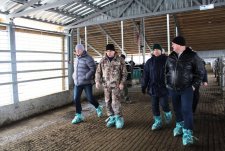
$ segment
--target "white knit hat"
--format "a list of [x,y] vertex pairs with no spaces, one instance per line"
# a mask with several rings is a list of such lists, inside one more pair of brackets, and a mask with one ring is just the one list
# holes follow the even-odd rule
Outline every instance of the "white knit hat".
[[84,51],[84,46],[81,44],[77,44],[75,48],[76,50],[80,50]]

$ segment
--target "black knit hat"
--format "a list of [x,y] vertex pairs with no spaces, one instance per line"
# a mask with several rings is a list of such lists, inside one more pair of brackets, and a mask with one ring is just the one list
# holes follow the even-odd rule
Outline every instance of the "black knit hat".
[[107,44],[106,46],[106,50],[111,50],[115,51],[115,48],[113,44]]
[[184,46],[186,45],[185,39],[181,36],[178,36],[174,38],[172,42],[179,45]]
[[119,55],[124,59],[127,57],[123,54]]
[[156,49],[158,49],[162,51],[162,48],[160,44],[154,44],[153,46],[153,50]]

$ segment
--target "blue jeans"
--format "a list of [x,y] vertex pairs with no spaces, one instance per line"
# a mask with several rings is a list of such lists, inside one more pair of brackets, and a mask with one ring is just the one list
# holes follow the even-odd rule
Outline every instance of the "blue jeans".
[[86,96],[87,100],[93,105],[94,105],[95,108],[98,108],[99,104],[95,99],[93,95],[92,88],[92,84],[88,84],[86,85],[82,85],[76,86],[75,84],[74,89],[74,99],[73,101],[76,107],[76,113],[82,114],[81,113],[82,109],[80,99],[81,95],[84,89]]
[[193,95],[193,91],[192,87],[188,87],[181,91],[169,90],[170,95],[172,98],[172,102],[176,118],[176,122],[179,122],[184,121],[184,128],[187,129],[193,130],[193,116],[192,109]]
[[168,100],[168,96],[158,97],[154,96],[150,97],[152,98],[152,111],[154,116],[160,116],[160,111],[159,104],[160,104],[164,112],[169,112],[170,110]]

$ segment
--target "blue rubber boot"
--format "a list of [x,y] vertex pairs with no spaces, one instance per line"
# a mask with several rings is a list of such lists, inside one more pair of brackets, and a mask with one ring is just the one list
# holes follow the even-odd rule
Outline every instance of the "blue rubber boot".
[[96,107],[96,112],[98,117],[102,117],[103,115],[103,107],[99,105],[97,109]]
[[176,122],[176,126],[173,130],[173,134],[174,136],[178,136],[183,134],[183,131],[182,130],[184,125],[184,121],[180,122]]
[[172,120],[172,114],[170,110],[169,112],[165,112],[164,115],[164,117],[166,124],[170,124]]
[[194,143],[194,142],[197,138],[196,139],[193,135],[193,131],[188,129],[183,129],[183,133],[182,140],[184,146],[189,145],[195,144]]
[[76,124],[84,121],[84,118],[82,114],[76,113],[74,119],[72,120],[72,124]]
[[107,124],[106,125],[107,127],[111,127],[115,125],[115,120],[114,116],[109,116],[106,120]]
[[124,124],[124,121],[123,117],[119,116],[120,115],[115,115],[115,120],[116,128],[119,129],[123,128]]
[[154,122],[151,129],[153,130],[157,130],[162,128],[162,123],[161,116],[154,116]]

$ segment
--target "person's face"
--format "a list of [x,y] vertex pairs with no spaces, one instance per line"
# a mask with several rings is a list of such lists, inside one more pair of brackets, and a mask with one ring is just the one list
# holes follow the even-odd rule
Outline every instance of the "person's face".
[[172,47],[174,52],[175,51],[177,53],[181,52],[179,51],[180,49],[180,45],[177,44],[172,42]]
[[154,49],[153,53],[156,57],[161,55],[161,50],[157,49]]
[[82,55],[83,51],[84,50],[76,49],[74,52],[74,54],[78,56]]
[[106,54],[109,58],[110,56],[110,58],[115,56],[115,51],[113,50],[106,50]]

